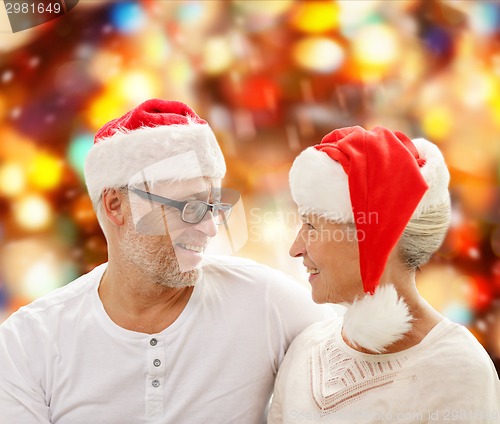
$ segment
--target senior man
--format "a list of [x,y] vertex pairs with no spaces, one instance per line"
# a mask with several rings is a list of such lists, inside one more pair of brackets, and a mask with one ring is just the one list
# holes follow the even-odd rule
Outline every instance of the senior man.
[[217,234],[217,224],[226,224],[233,203],[225,201],[220,182],[225,173],[225,161],[212,130],[191,108],[180,102],[150,99],[121,117],[110,122],[97,132],[94,145],[86,159],[85,176],[87,187],[108,245],[108,261],[74,281],[20,309],[0,326],[0,421],[5,423],[44,424],[232,423],[264,423],[275,376],[288,346],[297,334],[311,323],[323,319],[329,312],[313,303],[306,289],[276,270],[242,258],[204,255],[209,240]]

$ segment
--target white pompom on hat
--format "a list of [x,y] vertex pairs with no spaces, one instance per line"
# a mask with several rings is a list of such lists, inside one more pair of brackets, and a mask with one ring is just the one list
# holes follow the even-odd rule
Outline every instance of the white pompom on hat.
[[[87,188],[91,199],[96,203],[104,189],[126,186],[131,178],[142,170],[162,160],[191,151],[195,152],[202,172],[202,176],[219,179],[224,177],[226,170],[224,158],[215,136],[207,122],[202,119],[188,106],[181,102],[156,99],[149,99],[121,117],[107,123],[96,133],[93,145],[85,161],[84,172]],[[169,175],[166,169],[164,174],[170,179],[176,179],[177,175]]]
[[[379,126],[368,131],[358,126],[334,130],[325,136],[319,144],[308,148],[296,158],[290,172],[290,184],[292,196],[302,214],[312,213],[340,223],[355,223],[357,232],[362,232],[363,237],[358,239],[360,270],[364,290],[367,295],[350,306],[344,318],[344,334],[353,344],[378,352],[401,338],[411,327],[411,317],[406,305],[397,295],[392,285],[381,290],[377,289],[389,256],[411,218],[417,218],[426,210],[441,205],[449,206],[450,200],[448,189],[449,173],[442,155],[437,146],[422,138],[412,141],[401,132],[389,130]],[[369,322],[374,325],[364,328]]]

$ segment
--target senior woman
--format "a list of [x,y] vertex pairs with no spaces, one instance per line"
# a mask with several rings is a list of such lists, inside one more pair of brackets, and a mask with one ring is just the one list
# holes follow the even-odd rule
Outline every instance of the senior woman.
[[308,148],[297,157],[290,172],[291,192],[304,222],[289,252],[294,257],[301,258],[308,272],[314,301],[318,303],[341,303],[347,306],[345,315],[337,320],[317,323],[302,332],[293,342],[278,373],[268,423],[373,423],[377,422],[418,423],[453,421],[468,423],[500,422],[500,382],[491,360],[484,349],[467,329],[443,317],[422,298],[416,288],[415,273],[441,245],[450,221],[449,173],[441,153],[435,145],[424,139],[411,140],[402,133],[376,127],[369,131],[357,126],[333,131],[325,136],[320,144]]

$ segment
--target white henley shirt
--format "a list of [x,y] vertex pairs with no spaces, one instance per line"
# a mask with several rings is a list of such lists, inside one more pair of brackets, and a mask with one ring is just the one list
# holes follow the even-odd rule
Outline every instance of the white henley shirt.
[[142,423],[211,424],[264,423],[275,376],[286,351],[293,338],[310,324],[325,318],[331,311],[313,303],[307,289],[280,272],[248,260],[230,257],[207,258],[202,280],[195,286],[188,304],[175,322],[159,334],[146,334],[122,329],[108,317],[98,295],[98,286],[107,265],[103,264],[82,277],[20,309],[0,325],[0,424],[138,424]]

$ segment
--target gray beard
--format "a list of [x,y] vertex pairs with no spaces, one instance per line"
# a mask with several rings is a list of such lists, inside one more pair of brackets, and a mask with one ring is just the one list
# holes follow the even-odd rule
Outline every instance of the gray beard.
[[202,273],[202,266],[188,271],[181,271],[177,259],[172,243],[169,237],[163,236],[158,236],[142,235],[137,233],[132,222],[128,227],[124,237],[121,241],[121,250],[125,261],[132,264],[142,272],[148,280],[159,286],[171,288],[180,288],[193,286],[201,279]]
[[[202,274],[202,268],[183,272],[179,271],[178,273],[175,272],[171,274],[164,276],[166,277],[153,282],[159,286],[171,288],[181,288],[194,286],[197,282],[201,280]],[[177,262],[174,262],[175,266],[178,268]]]

